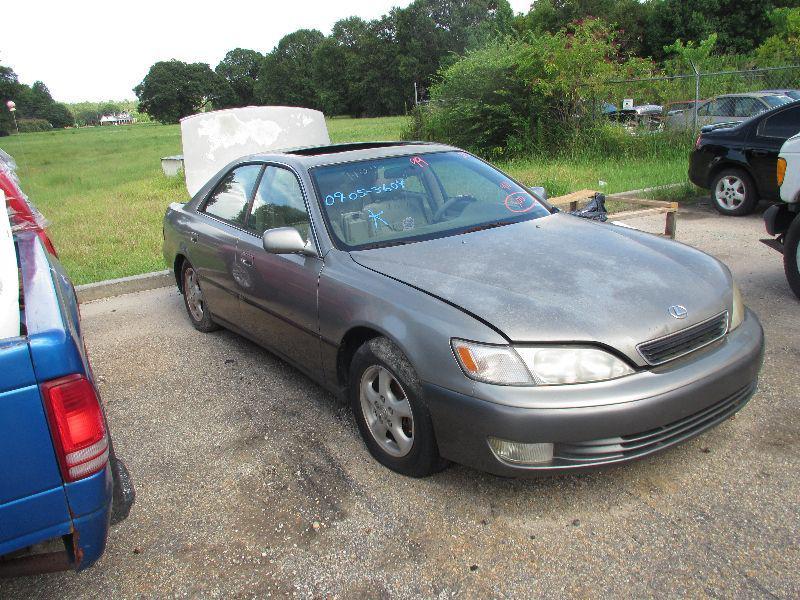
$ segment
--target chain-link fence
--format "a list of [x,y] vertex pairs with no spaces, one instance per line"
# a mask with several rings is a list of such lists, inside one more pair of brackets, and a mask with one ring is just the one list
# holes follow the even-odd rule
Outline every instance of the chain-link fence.
[[594,116],[619,122],[631,129],[657,130],[662,129],[696,129],[703,125],[720,122],[741,121],[787,101],[787,95],[792,100],[800,99],[800,65],[747,70],[707,72],[698,71],[681,75],[608,81],[599,86],[594,86],[591,93]]

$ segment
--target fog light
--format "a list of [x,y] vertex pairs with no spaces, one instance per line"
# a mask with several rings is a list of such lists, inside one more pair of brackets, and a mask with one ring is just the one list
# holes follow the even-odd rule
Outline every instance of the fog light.
[[489,436],[488,440],[490,447],[495,455],[500,459],[507,462],[530,465],[548,463],[553,459],[553,443],[535,443],[529,444],[509,441]]

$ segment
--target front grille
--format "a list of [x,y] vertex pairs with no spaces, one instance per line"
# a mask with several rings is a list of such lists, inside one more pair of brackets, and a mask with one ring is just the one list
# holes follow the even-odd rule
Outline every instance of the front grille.
[[647,363],[654,366],[659,365],[682,356],[699,349],[721,338],[727,332],[728,322],[728,315],[727,311],[710,319],[667,336],[640,344],[637,349]]
[[703,410],[667,425],[646,431],[619,437],[556,445],[554,457],[572,463],[590,464],[634,458],[683,441],[723,421],[740,409],[749,399],[755,389],[756,382],[754,381],[723,400]]

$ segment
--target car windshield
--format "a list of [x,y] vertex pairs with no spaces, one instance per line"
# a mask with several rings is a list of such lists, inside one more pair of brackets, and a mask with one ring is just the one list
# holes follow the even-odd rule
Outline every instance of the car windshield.
[[532,193],[489,165],[465,152],[449,151],[375,159],[313,168],[311,173],[328,227],[338,244],[348,250],[370,248],[435,238],[542,217],[551,213]]
[[773,95],[769,96],[764,96],[763,98],[766,103],[771,107],[777,107],[789,103],[793,101],[789,96],[783,95]]

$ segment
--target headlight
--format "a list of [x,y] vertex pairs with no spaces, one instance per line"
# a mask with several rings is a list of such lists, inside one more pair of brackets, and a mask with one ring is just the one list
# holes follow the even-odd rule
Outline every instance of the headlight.
[[594,382],[616,378],[631,374],[635,371],[624,362],[611,354],[597,348],[564,346],[518,347],[479,344],[455,339],[452,342],[454,353],[464,373],[470,378],[487,383],[506,385],[552,385]]
[[521,347],[516,349],[539,384],[546,385],[584,383],[613,379],[631,374],[635,371],[624,362],[613,355],[597,348],[563,346],[565,347]]
[[736,329],[741,324],[744,319],[745,311],[745,307],[739,286],[734,282],[733,285],[733,301],[729,331]]
[[452,345],[454,353],[462,369],[467,376],[478,381],[495,384],[506,385],[531,385],[535,383],[520,357],[511,346],[503,345],[493,345],[479,344],[462,340],[452,339]]

